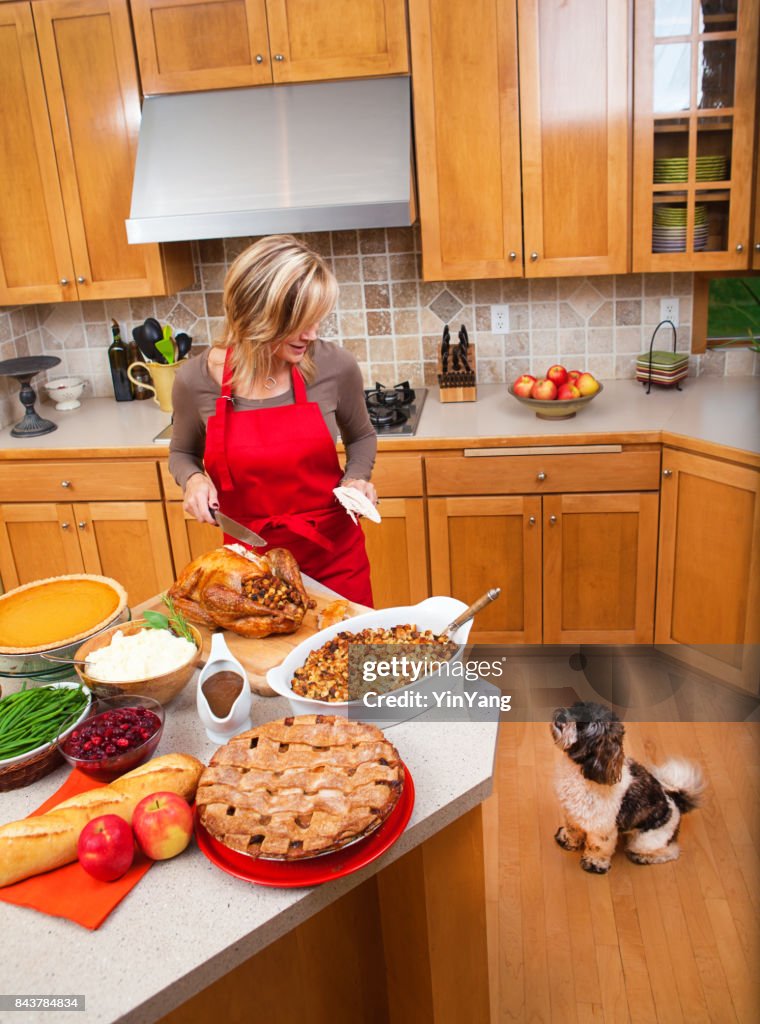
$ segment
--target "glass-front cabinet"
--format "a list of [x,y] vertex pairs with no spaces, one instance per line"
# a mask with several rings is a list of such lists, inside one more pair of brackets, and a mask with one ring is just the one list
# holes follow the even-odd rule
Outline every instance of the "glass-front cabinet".
[[752,239],[750,223],[760,0],[637,0],[635,8],[636,36],[635,40],[633,258],[633,271],[742,269],[750,266]]

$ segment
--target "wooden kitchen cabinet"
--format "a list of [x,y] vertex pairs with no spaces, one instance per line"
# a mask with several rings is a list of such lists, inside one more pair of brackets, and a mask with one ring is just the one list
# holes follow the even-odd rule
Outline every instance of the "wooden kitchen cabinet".
[[628,92],[629,38],[627,5],[619,0],[476,0],[409,0],[415,119],[415,134],[422,241],[423,277],[430,280],[519,276],[546,277],[626,272],[629,268],[629,105]]
[[386,498],[381,502],[382,525],[375,524],[365,519],[361,520],[370,565],[374,605],[378,608],[416,604],[430,596],[427,562],[427,532],[423,498]]
[[167,93],[284,83],[397,74],[408,72],[405,0],[130,0],[143,89],[146,94]]
[[540,643],[542,638],[541,603],[542,556],[541,549],[541,497],[503,496],[430,498],[428,502],[428,512],[432,590],[434,594],[448,594],[469,604],[491,587],[501,586],[501,597],[478,614],[470,636],[470,640],[481,643]]
[[753,239],[751,266],[753,270],[760,271],[760,125],[758,125],[758,136],[756,144],[757,148],[756,161],[756,172],[754,190],[754,220],[752,237]]
[[738,0],[738,4],[709,4],[701,0],[668,5],[644,0],[636,3],[634,126],[633,271],[730,270],[750,267],[751,226],[750,221],[757,79],[758,27],[760,4],[757,0]]
[[140,97],[126,0],[38,0],[34,3],[0,4],[0,128],[4,142],[0,149],[0,172],[5,190],[0,215],[0,304],[11,304],[142,296],[173,293],[194,280],[189,245],[128,245],[124,221],[128,217],[140,114]]
[[665,447],[663,457],[655,643],[669,646],[667,652],[756,694],[760,689],[760,662],[757,655],[760,642],[760,472],[745,466]]

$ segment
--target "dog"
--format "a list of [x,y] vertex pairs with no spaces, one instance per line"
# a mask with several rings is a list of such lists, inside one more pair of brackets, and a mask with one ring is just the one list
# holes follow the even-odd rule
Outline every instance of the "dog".
[[636,864],[653,864],[676,860],[680,852],[677,840],[682,815],[698,807],[704,786],[701,768],[692,762],[674,758],[649,769],[623,754],[624,725],[611,709],[592,702],[577,702],[571,707],[555,710],[550,726],[555,743],[565,754],[557,773],[556,790],[565,814],[565,822],[555,834],[555,841],[566,850],[582,852],[581,867],[588,872],[603,874],[609,870],[619,834],[626,835],[626,854]]

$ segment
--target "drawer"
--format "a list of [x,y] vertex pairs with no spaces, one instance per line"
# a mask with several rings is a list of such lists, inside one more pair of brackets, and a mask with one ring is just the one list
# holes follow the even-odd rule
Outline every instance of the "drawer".
[[509,455],[505,449],[505,454],[470,458],[460,455],[451,455],[425,458],[425,468],[428,495],[560,493],[600,491],[625,491],[658,490],[660,479],[660,450],[593,454]]
[[[381,497],[406,497],[421,496],[423,492],[422,460],[419,455],[390,454],[380,453],[377,458],[371,479]],[[182,490],[173,479],[165,462],[160,467],[163,490],[167,500],[181,500],[183,496]]]
[[92,461],[81,460],[76,462],[21,463],[7,464],[0,469],[0,500],[7,502],[55,501],[141,500],[160,499],[161,495],[156,462],[150,461],[142,462]]

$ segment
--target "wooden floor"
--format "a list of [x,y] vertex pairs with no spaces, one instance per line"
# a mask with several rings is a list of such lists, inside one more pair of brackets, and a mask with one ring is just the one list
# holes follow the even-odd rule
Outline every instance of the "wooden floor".
[[563,851],[552,838],[561,820],[552,786],[556,752],[546,722],[501,724],[495,792],[486,805],[486,862],[493,1022],[660,1022],[666,1024],[705,1022],[755,1024],[760,1018],[760,762],[760,723],[627,723],[626,753],[654,764],[674,754],[701,762],[710,785],[703,807],[684,818],[680,834],[681,856],[677,862],[654,866],[636,866],[619,851],[607,876],[589,875],[579,868],[579,854]]

